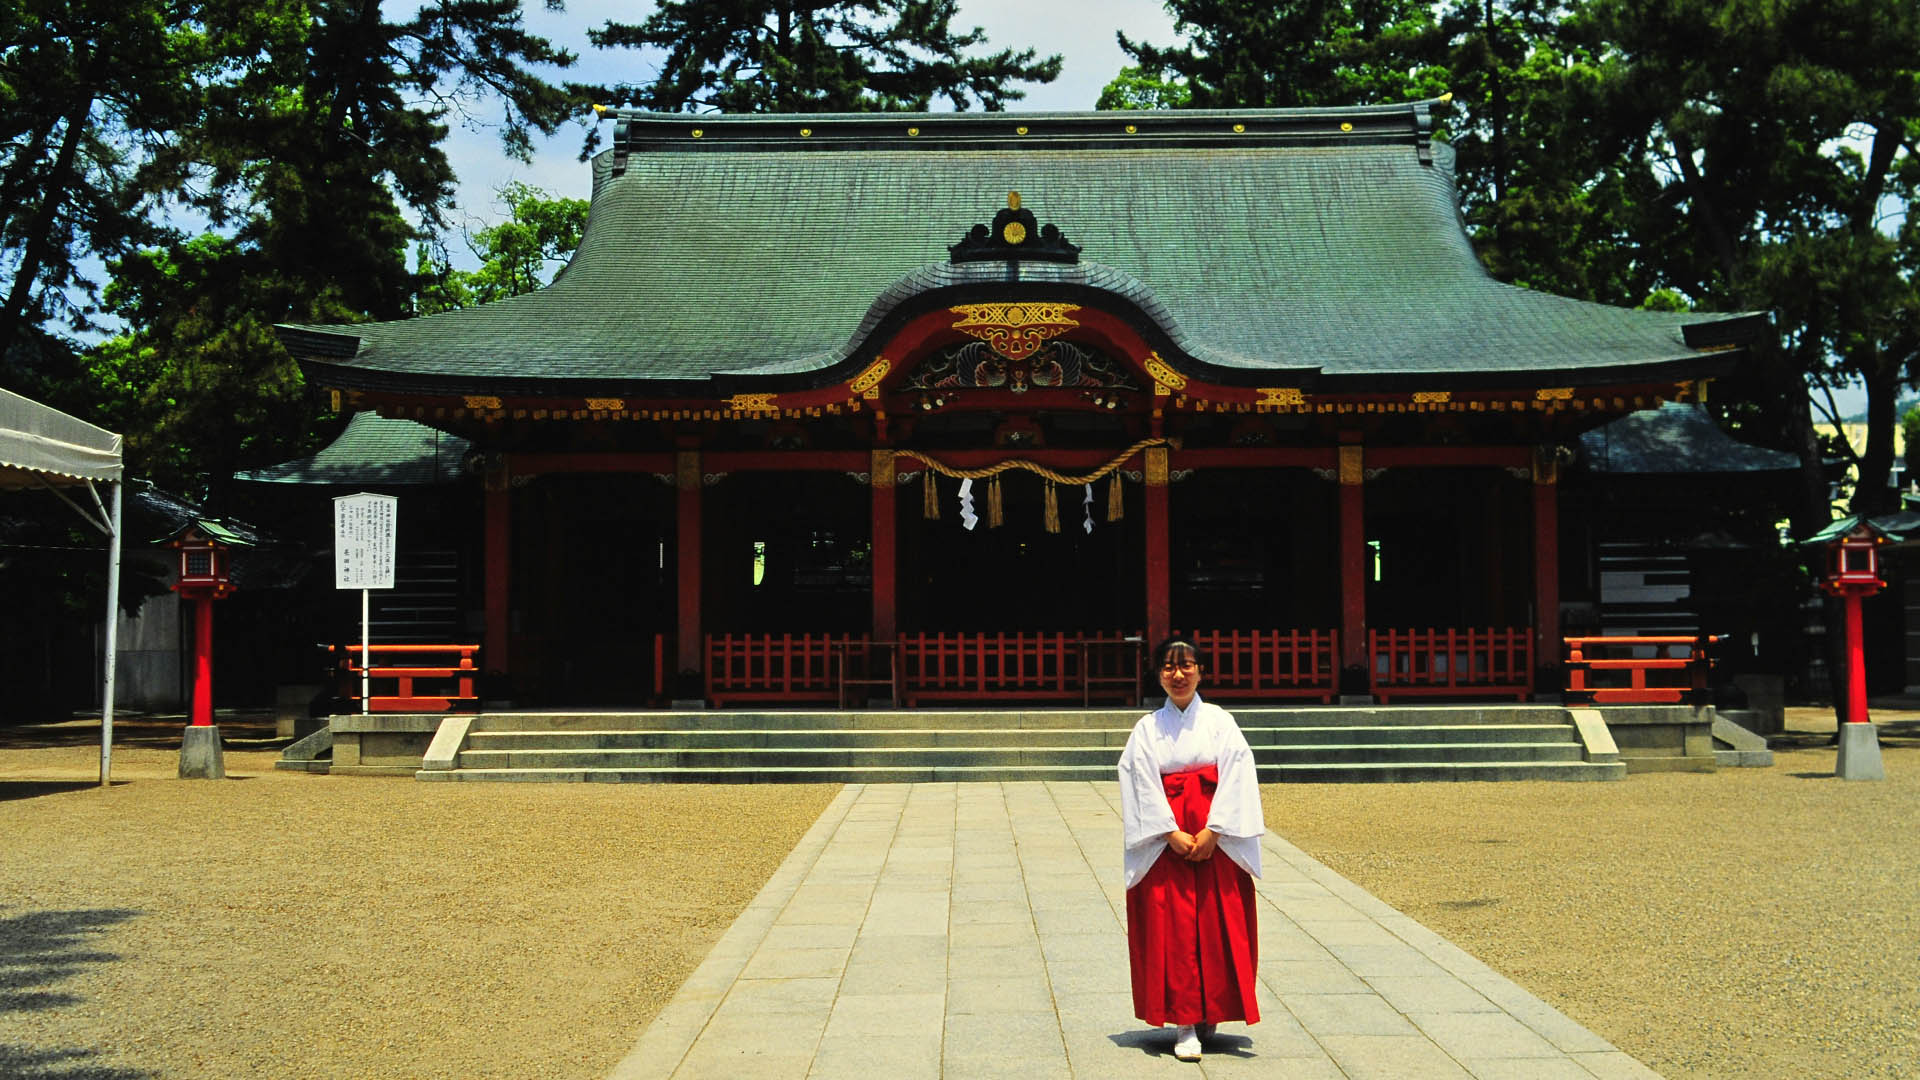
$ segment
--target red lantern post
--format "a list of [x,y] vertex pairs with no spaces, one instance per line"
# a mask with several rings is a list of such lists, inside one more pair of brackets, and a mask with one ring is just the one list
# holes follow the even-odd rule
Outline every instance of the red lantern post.
[[1839,725],[1839,748],[1835,775],[1845,779],[1884,779],[1876,728],[1869,722],[1865,673],[1864,636],[1861,600],[1882,590],[1876,550],[1885,537],[1862,521],[1829,544],[1829,570],[1820,587],[1844,602],[1847,663],[1847,705],[1844,722]]
[[179,551],[179,576],[172,589],[193,605],[195,629],[194,636],[193,682],[188,727],[184,735],[179,775],[183,778],[223,778],[224,766],[212,705],[213,601],[234,591],[228,563],[229,546],[237,538],[210,521],[190,525],[168,543]]

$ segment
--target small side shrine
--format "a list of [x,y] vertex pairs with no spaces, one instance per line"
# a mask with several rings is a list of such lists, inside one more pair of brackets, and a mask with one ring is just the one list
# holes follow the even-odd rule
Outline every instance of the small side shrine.
[[612,146],[595,158],[592,214],[575,258],[548,289],[468,310],[389,324],[279,327],[285,345],[340,408],[413,421],[468,441],[481,489],[478,630],[488,698],[526,705],[978,703],[1134,701],[1142,643],[1179,630],[1213,652],[1209,695],[1232,702],[1528,697],[1560,688],[1563,474],[1582,431],[1665,402],[1696,402],[1765,327],[1760,315],[1628,311],[1510,287],[1488,277],[1460,226],[1450,150],[1431,136],[1442,100],[1363,108],[1142,113],[700,116],[607,111]]

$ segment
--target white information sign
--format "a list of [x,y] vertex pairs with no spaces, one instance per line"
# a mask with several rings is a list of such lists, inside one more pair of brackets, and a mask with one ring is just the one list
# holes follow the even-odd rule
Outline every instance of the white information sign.
[[395,496],[362,493],[334,498],[336,589],[393,589],[397,541],[397,500]]

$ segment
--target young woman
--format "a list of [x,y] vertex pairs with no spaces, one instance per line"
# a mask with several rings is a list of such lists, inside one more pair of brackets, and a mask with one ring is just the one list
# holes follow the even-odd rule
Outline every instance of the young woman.
[[1153,655],[1167,703],[1136,723],[1119,762],[1132,988],[1136,1015],[1151,1026],[1175,1025],[1175,1057],[1191,1061],[1201,1058],[1201,1042],[1222,1021],[1258,1022],[1256,999],[1257,935],[1253,878],[1260,875],[1260,839],[1264,824],[1256,771],[1249,745],[1229,713],[1201,700],[1202,656],[1192,644],[1176,639],[1161,643]]

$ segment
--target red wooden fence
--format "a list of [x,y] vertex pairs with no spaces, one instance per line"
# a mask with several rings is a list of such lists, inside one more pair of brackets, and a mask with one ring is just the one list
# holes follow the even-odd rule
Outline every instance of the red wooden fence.
[[[374,644],[367,647],[372,666],[366,672],[368,679],[379,681],[370,688],[368,712],[478,712],[479,703],[475,690],[477,644]],[[362,647],[358,643],[347,645],[328,645],[328,652],[335,656],[341,680],[341,696],[356,704],[360,701],[362,668],[358,663]],[[415,686],[418,679],[434,684],[422,690]]]
[[1222,631],[1196,631],[1184,636],[1207,654],[1207,668],[1201,689],[1203,696],[1211,698],[1251,700],[1283,698],[1317,698],[1322,704],[1330,703],[1338,692],[1338,634],[1332,630],[1230,630]]
[[1013,699],[1090,703],[1096,698],[1132,703],[1138,700],[1140,639],[1120,632],[1087,634],[1071,632],[910,632],[899,635],[899,674],[901,702],[909,708],[923,701],[999,701]]
[[1524,702],[1533,692],[1533,657],[1531,628],[1488,627],[1467,629],[1369,630],[1369,678],[1371,694],[1382,704],[1402,696],[1512,696]]
[[706,634],[706,701],[718,708],[730,702],[838,702],[841,689],[836,677],[836,658],[843,647],[867,644],[866,635],[780,634]]
[[1705,701],[1712,662],[1708,649],[1719,637],[1653,636],[1617,636],[1609,637],[1567,637],[1567,696],[1591,703],[1673,703]]

